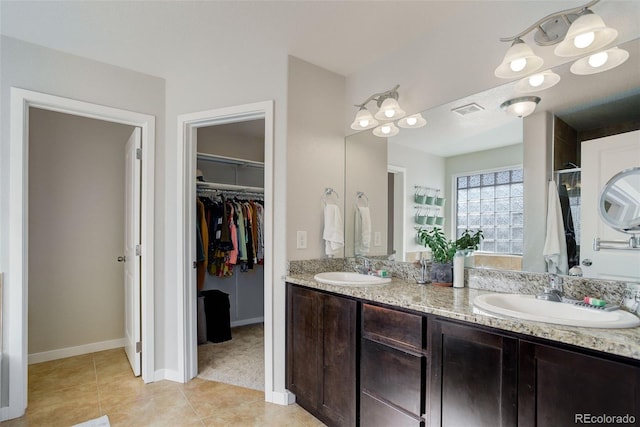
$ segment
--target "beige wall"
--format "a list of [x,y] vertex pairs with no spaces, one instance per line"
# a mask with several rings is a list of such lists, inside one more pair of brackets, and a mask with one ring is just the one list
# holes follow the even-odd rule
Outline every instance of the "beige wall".
[[[388,213],[388,177],[387,170],[388,160],[387,151],[388,139],[375,136],[370,129],[350,136],[347,140],[345,149],[346,169],[349,178],[345,180],[345,230],[346,256],[354,256],[355,248],[355,207],[357,192],[364,192],[368,198],[371,220],[371,239],[369,252],[364,256],[374,256],[387,255]],[[381,233],[380,245],[375,245],[375,233]],[[362,200],[357,203],[362,206],[365,201]]]
[[116,261],[116,257],[123,254],[124,216],[124,146],[134,127],[30,108],[29,143],[29,333],[28,352],[31,354],[124,338],[124,305],[123,264]]
[[[330,187],[336,190],[340,197],[338,204],[342,208],[345,202],[344,187],[344,135],[342,126],[344,97],[344,77],[328,71],[293,57],[289,57],[288,79],[287,140],[287,258],[292,260],[324,258],[324,243],[322,239],[323,219],[323,208],[322,199],[325,188]],[[307,249],[296,249],[296,231],[307,231]]]

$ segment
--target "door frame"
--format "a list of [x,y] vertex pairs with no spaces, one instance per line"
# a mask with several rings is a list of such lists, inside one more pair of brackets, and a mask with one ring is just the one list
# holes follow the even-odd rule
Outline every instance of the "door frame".
[[274,101],[264,101],[255,103],[185,114],[178,116],[177,136],[178,146],[177,175],[181,181],[178,187],[177,201],[178,237],[180,254],[177,269],[179,282],[183,284],[182,292],[178,292],[178,342],[181,347],[178,353],[178,372],[183,376],[181,381],[186,382],[197,376],[197,317],[196,276],[192,264],[195,259],[195,237],[192,232],[195,228],[195,201],[196,133],[198,128],[216,125],[259,119],[265,119],[264,148],[265,152],[264,193],[265,206],[264,231],[265,235],[264,290],[265,401],[281,404],[291,404],[295,397],[284,389],[284,346],[274,345],[284,340],[284,315],[275,312],[274,307],[284,307],[285,303],[283,277],[287,268],[274,260],[285,260],[286,252],[281,243],[275,241],[274,230],[284,230],[285,222],[282,199],[276,207],[274,196],[275,183],[274,166]]
[[84,117],[140,127],[142,131],[141,231],[142,258],[141,263],[141,294],[142,378],[145,383],[154,381],[154,361],[154,204],[155,117],[144,114],[18,88],[11,87],[10,115],[9,186],[9,272],[6,276],[5,287],[5,324],[3,324],[3,350],[9,359],[9,406],[0,411],[0,420],[15,418],[23,414],[27,405],[28,337],[28,184],[29,108],[34,107]]

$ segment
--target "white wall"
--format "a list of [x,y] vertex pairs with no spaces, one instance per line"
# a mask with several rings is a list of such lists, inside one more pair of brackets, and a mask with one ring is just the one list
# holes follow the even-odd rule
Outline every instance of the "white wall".
[[31,107],[29,129],[29,339],[28,349],[29,355],[124,338],[124,305],[123,264],[116,261],[124,250],[124,146],[134,127],[43,110]]
[[[325,257],[322,237],[323,223],[323,196],[326,187],[333,188],[339,195],[338,205],[342,208],[350,200],[345,200],[344,187],[344,135],[342,127],[342,108],[344,96],[344,78],[340,76],[294,57],[289,57],[288,78],[287,168],[287,257],[292,260],[313,259]],[[296,249],[296,231],[307,231],[307,249]]]
[[[416,232],[415,226],[420,226],[415,222],[416,204],[414,200],[415,186],[426,186],[441,189],[445,189],[445,159],[441,157],[433,155],[398,144],[389,144],[388,164],[403,167],[407,169],[406,180],[406,204],[405,219],[407,224],[405,232],[405,252],[417,252],[429,250],[423,246],[415,242]],[[413,261],[411,258],[406,261]]]
[[[0,40],[0,119],[1,125],[0,135],[0,270],[6,273],[5,280],[11,275],[8,260],[9,226],[8,209],[10,165],[9,160],[10,87],[16,87],[44,93],[152,115],[156,117],[156,125],[160,129],[164,128],[165,86],[162,79],[45,48],[2,36]],[[154,255],[157,259],[155,275],[156,284],[156,338],[155,343],[156,367],[162,368],[165,361],[161,358],[165,345],[164,323],[166,319],[163,312],[165,288],[164,264],[165,228],[175,228],[166,224],[164,214],[164,196],[162,190],[164,183],[164,132],[156,132],[156,173],[155,222],[156,226]],[[3,300],[3,316],[6,320],[11,307]]]
[[168,143],[166,147],[166,178],[164,183],[166,198],[164,205],[158,208],[165,213],[167,247],[163,276],[166,276],[166,298],[162,303],[163,318],[156,321],[163,323],[163,351],[159,362],[179,378],[184,374],[178,371],[180,360],[180,347],[178,326],[182,323],[182,308],[175,303],[182,299],[184,279],[175,262],[184,256],[180,251],[182,243],[177,241],[178,232],[184,225],[178,222],[179,213],[182,209],[181,201],[177,199],[177,186],[182,185],[183,177],[178,174],[177,158],[184,147],[177,146],[177,119],[179,115],[253,103],[263,101],[274,100],[275,111],[274,128],[274,235],[278,237],[273,243],[273,277],[265,277],[265,286],[271,286],[276,306],[273,315],[277,327],[274,333],[274,351],[275,389],[284,392],[284,353],[285,343],[284,322],[285,286],[282,278],[286,273],[286,187],[287,71],[287,55],[281,51],[255,50],[248,49],[230,57],[223,57],[210,52],[202,52],[187,64],[176,62],[176,68],[168,71],[166,89],[167,121],[165,129]]

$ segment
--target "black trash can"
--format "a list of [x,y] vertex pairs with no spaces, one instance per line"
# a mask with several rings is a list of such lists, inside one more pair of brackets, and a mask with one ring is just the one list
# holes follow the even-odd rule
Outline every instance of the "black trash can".
[[229,295],[219,290],[211,290],[207,291],[202,291],[200,295],[204,296],[204,301],[206,321],[207,340],[214,343],[217,343],[231,340],[230,315],[230,308]]

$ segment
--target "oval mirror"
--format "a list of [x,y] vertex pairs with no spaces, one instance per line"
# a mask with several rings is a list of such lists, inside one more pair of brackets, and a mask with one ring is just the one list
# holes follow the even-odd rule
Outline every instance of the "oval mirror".
[[634,234],[640,233],[640,167],[634,167],[620,172],[613,176],[607,183],[601,192],[599,204],[599,212],[602,219],[606,224],[619,231]]

